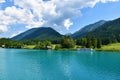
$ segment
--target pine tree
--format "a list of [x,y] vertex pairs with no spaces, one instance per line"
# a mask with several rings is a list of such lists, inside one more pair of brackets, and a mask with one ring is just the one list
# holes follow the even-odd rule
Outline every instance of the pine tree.
[[101,40],[99,38],[97,41],[97,48],[101,48]]
[[90,48],[91,46],[91,42],[90,38],[87,38],[86,48]]

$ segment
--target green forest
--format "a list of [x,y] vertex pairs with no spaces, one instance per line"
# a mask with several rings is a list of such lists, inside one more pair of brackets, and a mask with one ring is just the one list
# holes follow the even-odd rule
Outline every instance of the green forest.
[[102,43],[100,39],[92,38],[85,37],[83,38],[77,39],[73,39],[69,36],[64,36],[60,38],[60,39],[48,41],[49,40],[36,40],[38,39],[34,40],[26,40],[18,41],[14,41],[10,39],[2,38],[0,40],[0,45],[1,47],[10,48],[25,48],[25,46],[34,45],[34,49],[48,49],[47,46],[50,46],[52,49],[53,44],[54,45],[54,49],[57,49],[55,50],[60,49],[70,49],[74,48],[72,49],[83,48],[101,48]]

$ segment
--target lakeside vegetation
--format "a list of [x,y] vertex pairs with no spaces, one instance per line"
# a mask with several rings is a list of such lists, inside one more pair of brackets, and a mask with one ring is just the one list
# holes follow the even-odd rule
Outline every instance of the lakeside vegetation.
[[120,43],[110,43],[112,44],[104,45],[99,49],[95,49],[97,50],[100,51],[119,51],[120,53]]
[[55,41],[51,41],[43,40],[45,41],[41,40],[32,40],[16,41],[12,41],[14,40],[4,38],[0,39],[0,47],[7,48],[17,48],[21,49],[19,48],[26,49],[42,49],[47,50],[45,49],[60,50],[76,50],[82,48],[91,48],[98,51],[120,51],[120,43],[112,43],[106,44],[108,45],[103,44],[102,40],[92,37],[85,37],[78,39],[73,39],[69,36],[64,36],[62,37],[60,38],[62,39],[53,40]]
[[0,46],[6,48],[19,48],[34,49],[56,49],[54,50],[67,49],[67,50],[70,49],[85,48],[100,48],[101,46],[101,41],[100,43],[99,39],[91,38],[85,38],[77,39],[73,39],[69,36],[64,36],[62,37],[60,38],[62,39],[53,40],[55,41],[51,41],[43,40],[45,41],[41,40],[31,40],[17,41],[12,41],[14,40],[4,38],[0,39]]

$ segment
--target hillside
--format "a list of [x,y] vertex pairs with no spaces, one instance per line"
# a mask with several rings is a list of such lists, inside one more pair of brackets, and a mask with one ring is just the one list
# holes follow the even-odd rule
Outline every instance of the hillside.
[[[97,22],[93,24],[88,25],[84,27],[70,36],[73,38],[80,38],[86,36],[98,38],[100,38],[104,43],[108,44],[106,43],[115,42],[120,42],[120,18],[110,21],[106,21],[102,20]],[[34,39],[49,40],[57,39],[61,37],[62,35],[53,29],[49,27],[42,27],[40,28],[34,28],[24,32],[12,38],[12,40],[25,40]]]
[[94,36],[94,37],[102,39],[103,41],[107,43],[108,42],[116,42],[116,41],[120,42],[120,18],[110,21],[107,22],[99,27],[92,31],[87,33],[86,35],[89,36]]
[[39,28],[34,28],[24,32],[12,38],[12,40],[25,40],[34,39],[47,40],[51,40],[56,39],[61,37],[62,35],[53,29],[49,27],[43,27]]
[[102,20],[100,21],[99,21],[95,23],[88,25],[84,27],[70,36],[74,37],[72,38],[79,38],[87,34],[87,33],[92,31],[104,24],[106,21]]

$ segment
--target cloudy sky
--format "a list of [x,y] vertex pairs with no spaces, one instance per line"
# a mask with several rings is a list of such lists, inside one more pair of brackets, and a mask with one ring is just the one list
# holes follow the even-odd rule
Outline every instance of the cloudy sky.
[[43,27],[41,26],[47,27],[51,27],[63,34],[70,33],[72,33],[78,30],[84,26],[95,22],[101,20],[110,20],[115,19],[120,17],[120,1],[118,0],[0,0],[0,37],[11,37],[16,35],[22,32],[32,28]]

